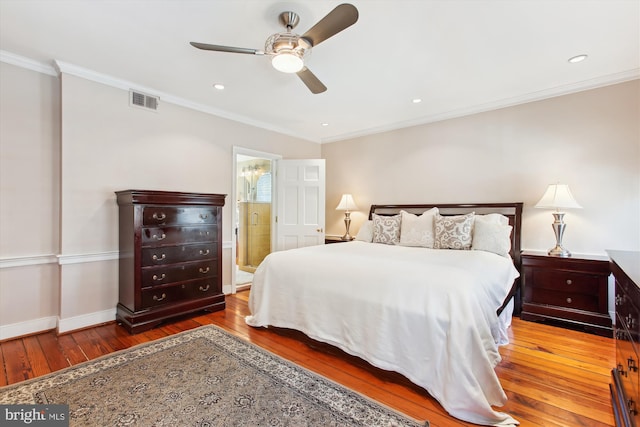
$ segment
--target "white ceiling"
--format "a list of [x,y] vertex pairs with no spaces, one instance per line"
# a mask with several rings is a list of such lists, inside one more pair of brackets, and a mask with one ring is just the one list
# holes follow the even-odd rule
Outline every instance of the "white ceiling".
[[[280,73],[271,67],[268,57],[203,51],[189,45],[190,41],[263,50],[267,36],[283,30],[277,19],[281,11],[292,10],[301,16],[295,32],[302,34],[329,12],[341,1],[201,0],[0,0],[0,58],[8,63],[20,57],[50,66],[56,61],[76,73],[113,81],[159,95],[162,100],[187,105],[226,117],[317,142],[327,142],[444,119],[633,79],[640,77],[640,0],[351,0],[359,11],[358,23],[315,47],[306,64],[329,90],[314,96],[295,75]],[[572,65],[566,59],[586,52],[588,60]],[[223,92],[213,89],[212,85],[219,82],[227,86]],[[422,98],[421,104],[412,103],[413,98]]]

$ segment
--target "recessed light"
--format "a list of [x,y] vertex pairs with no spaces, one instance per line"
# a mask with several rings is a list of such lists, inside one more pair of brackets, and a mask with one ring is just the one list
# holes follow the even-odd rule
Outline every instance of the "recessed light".
[[415,98],[411,101],[415,104],[421,103],[422,101],[423,100],[419,98]]
[[584,54],[582,54],[570,58],[569,57],[568,62],[572,63],[576,63],[584,61],[586,58],[587,60],[588,55]]
[[329,123],[323,122],[325,123],[321,123],[321,126],[325,127],[329,126]]
[[213,85],[214,88],[218,90],[224,90],[225,86],[223,85],[225,84],[217,83]]

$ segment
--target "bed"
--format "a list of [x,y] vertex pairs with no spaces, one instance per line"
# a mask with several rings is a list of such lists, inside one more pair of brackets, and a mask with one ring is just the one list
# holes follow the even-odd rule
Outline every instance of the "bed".
[[501,359],[497,347],[508,342],[507,332],[513,311],[518,309],[520,246],[522,203],[497,203],[493,204],[456,204],[372,205],[368,221],[363,224],[355,241],[337,244],[313,246],[271,253],[255,272],[249,300],[250,315],[245,320],[252,327],[277,327],[297,330],[315,340],[333,345],[382,369],[398,372],[426,390],[454,417],[477,424],[505,426],[519,424],[514,418],[493,408],[504,404],[507,399],[494,369]]

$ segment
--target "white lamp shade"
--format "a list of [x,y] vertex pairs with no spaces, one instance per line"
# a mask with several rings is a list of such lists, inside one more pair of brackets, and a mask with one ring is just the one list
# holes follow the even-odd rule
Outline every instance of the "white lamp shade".
[[350,211],[357,210],[358,208],[354,201],[354,200],[351,194],[343,194],[338,206],[337,205],[336,210],[341,210]]
[[536,208],[559,209],[565,209],[569,208],[578,209],[583,208],[576,201],[572,195],[568,185],[564,184],[550,184],[543,196],[535,206]]

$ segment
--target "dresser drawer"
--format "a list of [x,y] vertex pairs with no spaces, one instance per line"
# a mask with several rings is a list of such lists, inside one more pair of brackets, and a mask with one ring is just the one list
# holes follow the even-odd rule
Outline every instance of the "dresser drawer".
[[546,269],[532,269],[534,287],[544,289],[589,295],[598,295],[601,281],[600,277],[584,273],[571,272],[567,271]]
[[182,207],[160,206],[146,206],[143,210],[143,226],[166,225],[199,224],[217,224],[218,209],[215,207]]
[[216,277],[218,273],[217,268],[217,263],[210,261],[202,261],[198,262],[192,262],[153,267],[144,267],[141,272],[142,278],[141,288],[145,288],[167,284],[191,279],[195,279]]
[[557,306],[580,310],[597,312],[599,308],[599,300],[597,295],[559,290],[559,291],[546,288],[541,288],[535,287],[529,291],[531,296],[529,302],[533,303]]
[[616,314],[615,319],[616,332],[624,329],[630,335],[634,342],[637,342],[640,337],[640,312],[631,299],[627,297],[624,293],[619,292],[619,288],[616,288],[615,307]]
[[209,259],[215,259],[217,247],[215,243],[206,243],[202,244],[193,244],[173,246],[150,247],[142,249],[141,254],[143,267],[150,266],[173,264],[175,263]]
[[217,238],[217,226],[180,226],[170,227],[148,227],[142,228],[142,246],[148,247],[151,246],[173,245],[183,243],[215,242]]
[[[633,337],[625,327],[619,327],[617,322],[615,334],[616,356],[616,369],[628,396],[637,396],[639,392],[640,368],[640,360],[637,347],[637,336]],[[638,405],[640,402],[634,402],[634,408],[640,409]]]
[[212,278],[208,279],[198,280],[180,283],[169,286],[158,287],[149,289],[143,289],[141,293],[142,303],[142,308],[150,308],[162,305],[180,302],[185,300],[201,298],[218,294],[219,292],[216,286],[216,280]]

